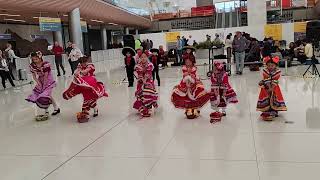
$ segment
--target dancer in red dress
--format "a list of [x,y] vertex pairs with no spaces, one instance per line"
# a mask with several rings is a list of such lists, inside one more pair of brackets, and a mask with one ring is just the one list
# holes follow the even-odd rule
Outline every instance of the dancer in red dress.
[[183,77],[179,85],[175,86],[172,93],[171,100],[174,105],[176,108],[185,109],[185,113],[188,119],[192,119],[196,118],[200,115],[200,111],[199,109],[209,101],[210,95],[205,89],[203,83],[202,83],[197,75],[197,68],[198,67],[194,66],[195,58],[192,54],[185,59],[185,61],[186,65],[182,67]]
[[182,56],[183,60],[184,60],[183,63],[184,64],[186,59],[190,59],[193,60],[193,64],[196,64],[196,59],[192,57],[194,57],[195,48],[191,46],[185,46],[183,49],[184,52]]
[[287,109],[284,99],[282,95],[281,90],[279,84],[279,80],[281,76],[281,71],[277,67],[277,66],[279,62],[279,57],[273,57],[273,58],[268,56],[264,58],[264,64],[265,62],[267,67],[263,70],[262,76],[263,78],[264,79],[259,82],[259,85],[261,89],[257,105],[257,111],[261,111],[262,112],[261,117],[263,120],[268,121],[272,121],[273,119],[274,118],[278,116],[278,111],[286,111]]
[[139,59],[135,69],[138,79],[137,88],[135,93],[136,99],[135,104],[134,102],[133,108],[138,110],[140,113],[142,117],[150,117],[152,108],[157,108],[158,106],[157,102],[158,98],[158,94],[157,94],[152,76],[152,72],[154,67],[152,63],[148,61],[148,57],[145,52],[143,52]]
[[89,119],[89,112],[91,108],[94,109],[94,117],[98,116],[97,100],[102,97],[107,97],[108,95],[105,90],[103,83],[97,81],[94,74],[95,68],[93,64],[92,63],[88,63],[88,57],[81,57],[79,60],[79,64],[77,68],[75,73],[74,78],[70,86],[63,94],[63,98],[67,100],[68,100],[75,96],[82,93],[83,99],[82,112],[81,112],[77,114],[78,122],[83,123],[83,122],[87,122]]
[[225,110],[228,104],[231,103],[236,103],[238,102],[237,97],[235,92],[232,88],[230,84],[228,79],[228,75],[225,70],[223,63],[219,62],[214,62],[214,72],[212,73],[211,80],[211,95],[210,99],[211,103],[211,106],[214,111],[214,112],[210,114],[210,122],[213,123],[221,121],[222,116],[226,116],[226,112]]

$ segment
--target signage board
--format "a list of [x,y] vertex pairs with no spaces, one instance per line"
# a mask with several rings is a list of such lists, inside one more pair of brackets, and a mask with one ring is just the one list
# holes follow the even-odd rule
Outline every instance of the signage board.
[[180,32],[168,32],[166,33],[165,34],[166,38],[166,42],[176,42],[177,40],[177,36],[180,36]]
[[265,36],[266,37],[272,37],[274,41],[275,40],[282,40],[282,25],[280,24],[269,24],[265,25],[265,30],[264,28]]
[[81,30],[83,33],[87,33],[88,32],[87,23],[86,21],[80,21],[81,26]]
[[42,17],[41,17],[39,17],[40,32],[41,31],[61,31],[62,26],[61,25],[61,19],[59,18]]
[[0,34],[0,40],[11,40],[12,36],[11,38],[11,34]]

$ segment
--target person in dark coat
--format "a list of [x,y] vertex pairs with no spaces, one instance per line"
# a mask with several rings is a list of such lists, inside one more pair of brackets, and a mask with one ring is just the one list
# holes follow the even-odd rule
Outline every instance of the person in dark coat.
[[159,50],[154,48],[149,51],[153,54],[149,57],[150,63],[151,61],[154,67],[152,74],[153,75],[153,79],[154,81],[156,77],[158,84],[159,87],[160,85],[159,67],[160,61]]
[[124,47],[122,51],[122,54],[125,56],[124,61],[126,69],[127,76],[129,83],[128,87],[133,87],[134,81],[134,70],[136,62],[134,57],[136,54],[135,50],[130,47]]

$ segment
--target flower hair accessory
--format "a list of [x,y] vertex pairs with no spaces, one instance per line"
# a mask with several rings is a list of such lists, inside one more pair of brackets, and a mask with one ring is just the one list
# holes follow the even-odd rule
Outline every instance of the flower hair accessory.
[[278,64],[280,60],[281,59],[277,56],[270,58],[272,57],[268,56],[264,58],[263,61],[265,63],[267,63],[271,61],[276,64]]
[[214,65],[217,70],[222,71],[224,69],[224,65],[220,62],[214,62]]

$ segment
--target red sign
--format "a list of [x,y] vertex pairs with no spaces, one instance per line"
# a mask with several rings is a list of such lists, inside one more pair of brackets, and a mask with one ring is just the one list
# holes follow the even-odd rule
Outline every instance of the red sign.
[[290,8],[291,6],[291,0],[282,0],[282,8]]

